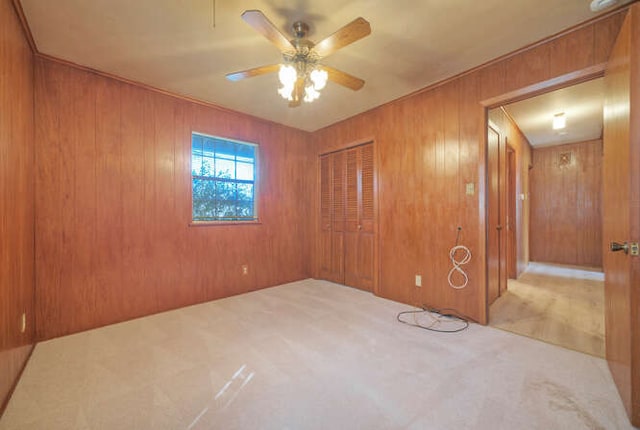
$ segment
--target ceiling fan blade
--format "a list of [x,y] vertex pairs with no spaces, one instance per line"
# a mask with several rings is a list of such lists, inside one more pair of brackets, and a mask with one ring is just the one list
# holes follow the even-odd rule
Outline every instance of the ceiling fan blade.
[[305,80],[302,78],[298,78],[295,85],[292,95],[292,99],[289,103],[289,107],[296,107],[300,106],[304,96],[304,86]]
[[248,24],[279,48],[283,52],[296,49],[291,43],[261,11],[257,10],[248,10],[242,13],[241,18]]
[[371,28],[369,22],[360,17],[346,25],[314,46],[315,53],[320,57],[325,57],[331,54],[341,48],[357,41],[371,33]]
[[250,69],[226,74],[226,78],[231,81],[236,81],[261,75],[278,71],[280,66],[279,64],[274,64]]
[[360,89],[364,86],[365,82],[364,80],[348,74],[339,70],[325,65],[318,66],[323,69],[327,72],[329,80],[343,86],[356,91]]

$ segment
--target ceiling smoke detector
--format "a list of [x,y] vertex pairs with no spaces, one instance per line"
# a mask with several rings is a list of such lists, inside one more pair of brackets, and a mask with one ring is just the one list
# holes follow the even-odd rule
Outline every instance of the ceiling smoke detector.
[[590,5],[591,11],[594,12],[598,12],[610,7],[618,3],[618,0],[593,0]]

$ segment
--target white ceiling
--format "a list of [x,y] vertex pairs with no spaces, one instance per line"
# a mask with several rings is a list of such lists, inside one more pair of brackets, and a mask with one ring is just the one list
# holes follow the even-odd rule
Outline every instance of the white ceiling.
[[[594,80],[558,90],[505,106],[506,111],[510,115],[527,138],[533,147],[538,147],[556,145],[600,139],[602,134],[603,120],[604,78]],[[554,114],[565,112],[566,122],[566,128],[561,130],[552,130],[552,122]]]
[[[469,69],[593,17],[588,0],[386,0],[326,0],[320,1],[300,0],[20,0],[38,50],[46,54],[176,93],[301,129],[312,131],[373,108]],[[290,25],[297,20],[305,20],[311,27],[309,38],[316,43],[360,15],[371,23],[372,34],[324,59],[323,63],[364,79],[367,83],[358,93],[329,82],[318,101],[292,109],[276,92],[278,84],[276,73],[237,82],[225,80],[225,73],[281,62],[281,55],[274,46],[241,20],[240,15],[246,9],[260,9],[285,34],[290,35]]]

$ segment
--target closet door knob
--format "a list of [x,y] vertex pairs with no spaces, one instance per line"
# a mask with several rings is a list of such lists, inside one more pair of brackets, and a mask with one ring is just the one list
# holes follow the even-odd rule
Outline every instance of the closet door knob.
[[629,246],[627,242],[621,243],[623,244],[616,242],[611,242],[610,245],[610,250],[613,252],[624,251],[625,255],[629,253]]

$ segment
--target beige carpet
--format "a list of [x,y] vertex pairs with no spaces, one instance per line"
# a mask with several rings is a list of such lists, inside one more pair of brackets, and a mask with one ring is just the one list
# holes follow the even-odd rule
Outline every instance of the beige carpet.
[[537,263],[530,263],[528,269],[516,280],[509,280],[508,289],[490,308],[490,325],[502,329],[600,357],[605,357],[604,324],[604,276],[602,272],[571,267]]
[[434,333],[397,323],[395,313],[409,308],[361,291],[323,281],[306,280],[140,319],[38,344],[0,424],[0,430],[107,429],[111,430],[282,429],[506,429],[631,429],[604,360],[473,323],[468,330],[457,334]]

